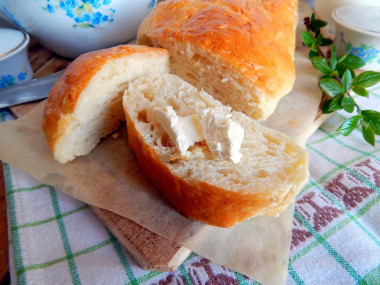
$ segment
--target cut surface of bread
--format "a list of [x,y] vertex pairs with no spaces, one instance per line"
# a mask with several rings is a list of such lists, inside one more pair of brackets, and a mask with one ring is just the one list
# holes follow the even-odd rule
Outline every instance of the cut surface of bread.
[[44,110],[42,126],[51,150],[56,160],[63,163],[73,160],[77,156],[86,155],[97,145],[101,138],[114,131],[125,118],[122,105],[122,95],[130,82],[141,76],[150,76],[169,72],[168,53],[162,49],[133,45],[124,45],[88,53],[80,56],[70,64],[51,90]]
[[170,57],[171,73],[176,74],[199,89],[203,89],[224,104],[244,113],[252,118],[263,120],[273,113],[279,100],[291,91],[295,78],[294,56],[295,46],[295,29],[297,21],[297,0],[219,0],[215,1],[201,0],[166,0],[156,6],[144,20],[140,26],[138,33],[137,42],[141,44],[165,48],[169,51]]
[[[190,218],[215,226],[228,227],[256,215],[276,215],[292,202],[308,179],[308,156],[304,149],[280,132],[264,127],[258,122],[240,112],[233,111],[203,91],[199,91],[193,86],[174,75],[168,74],[154,77],[138,79],[130,84],[123,97],[123,105],[126,117],[129,145],[136,155],[138,161],[145,174],[179,212]],[[189,148],[189,154],[181,157],[178,151],[158,121],[154,120],[153,108],[172,106],[178,116],[189,116],[198,113],[207,108],[217,108],[232,115],[232,120],[242,126],[245,134],[240,150],[243,156],[238,164],[230,160],[214,158],[205,143],[197,143]]]

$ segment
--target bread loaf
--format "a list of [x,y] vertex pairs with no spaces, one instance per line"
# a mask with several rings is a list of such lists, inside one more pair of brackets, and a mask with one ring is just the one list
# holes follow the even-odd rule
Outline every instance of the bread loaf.
[[68,162],[77,156],[86,155],[96,146],[100,139],[113,131],[118,127],[120,122],[125,120],[122,104],[122,96],[130,81],[142,76],[149,76],[169,72],[168,55],[165,50],[135,45],[123,45],[107,49],[88,53],[80,56],[68,66],[64,73],[51,90],[44,110],[42,126],[51,150],[56,160],[62,163]]
[[294,57],[295,43],[295,29],[297,21],[297,0],[218,0],[214,1],[202,0],[166,0],[157,5],[144,20],[139,28],[137,40],[139,44],[165,48],[169,51],[170,59],[171,73],[176,74],[199,89],[203,89],[223,103],[255,119],[265,120],[273,112],[279,100],[291,90],[295,79]]
[[[126,117],[129,145],[136,155],[138,161],[145,174],[178,211],[190,218],[212,225],[222,227],[229,227],[250,217],[257,215],[275,215],[285,209],[294,199],[308,179],[308,157],[304,149],[280,132],[265,127],[251,118],[224,105],[205,92],[197,89],[175,75],[167,74],[156,77],[143,77],[131,83],[123,96],[123,105]],[[235,163],[228,159],[222,159],[213,156],[205,143],[197,143],[190,147],[187,154],[183,156],[179,155],[178,150],[158,121],[154,119],[154,108],[171,106],[178,116],[188,116],[199,113],[208,108],[216,108],[232,115],[232,120],[242,126],[245,134],[240,151],[242,155],[240,162]]]

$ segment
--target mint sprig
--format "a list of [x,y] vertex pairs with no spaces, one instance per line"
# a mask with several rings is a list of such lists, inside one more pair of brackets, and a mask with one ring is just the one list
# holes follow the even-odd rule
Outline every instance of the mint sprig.
[[380,112],[373,110],[362,110],[355,99],[356,96],[369,97],[368,88],[380,82],[380,72],[370,71],[365,71],[356,76],[356,70],[364,66],[365,62],[359,57],[350,54],[346,54],[338,56],[335,46],[330,38],[325,38],[320,29],[327,25],[327,22],[317,19],[314,13],[303,20],[307,30],[300,33],[304,44],[310,48],[309,57],[314,68],[322,74],[319,80],[319,86],[326,98],[322,106],[322,113],[326,114],[333,113],[339,110],[343,110],[349,113],[356,111],[356,114],[348,118],[336,131],[347,137],[356,127],[360,128],[365,141],[374,146],[375,144],[375,136],[380,134]]

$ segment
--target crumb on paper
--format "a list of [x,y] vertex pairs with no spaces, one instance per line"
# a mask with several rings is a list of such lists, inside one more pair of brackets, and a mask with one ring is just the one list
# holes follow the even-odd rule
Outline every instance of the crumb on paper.
[[112,138],[115,139],[117,139],[118,138],[120,134],[117,132],[116,132],[112,134]]

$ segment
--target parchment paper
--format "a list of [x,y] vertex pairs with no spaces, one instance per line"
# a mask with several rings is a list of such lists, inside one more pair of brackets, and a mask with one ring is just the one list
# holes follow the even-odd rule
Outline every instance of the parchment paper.
[[[190,220],[175,211],[144,177],[128,146],[125,126],[118,128],[120,135],[118,139],[107,137],[87,156],[78,158],[66,164],[60,164],[53,159],[41,129],[43,102],[29,114],[15,121],[0,124],[0,159],[28,173],[38,180],[89,204],[106,209],[130,219],[151,231],[178,243],[216,263],[238,271],[264,284],[285,284],[287,273],[293,215],[293,205],[277,217],[255,217],[228,229],[221,229]],[[303,144],[308,135],[315,130],[315,119],[321,97],[319,90],[314,82],[314,70],[306,60],[307,52],[305,48],[299,47],[296,52],[296,60],[297,76],[294,91],[282,100],[274,114],[265,124],[285,132]],[[301,7],[306,3],[300,2]]]
[[281,99],[275,111],[263,124],[271,128],[279,130],[285,133],[291,137],[301,145],[305,145],[308,138],[323,122],[329,116],[320,114],[316,117],[316,108],[320,103],[322,94],[318,86],[318,80],[321,76],[319,72],[312,67],[308,57],[309,49],[303,46],[302,40],[300,34],[300,30],[305,30],[303,22],[304,17],[311,15],[312,11],[308,3],[303,1],[299,1],[298,10],[299,15],[297,29],[297,35],[295,56],[296,76],[296,80],[291,93]]

